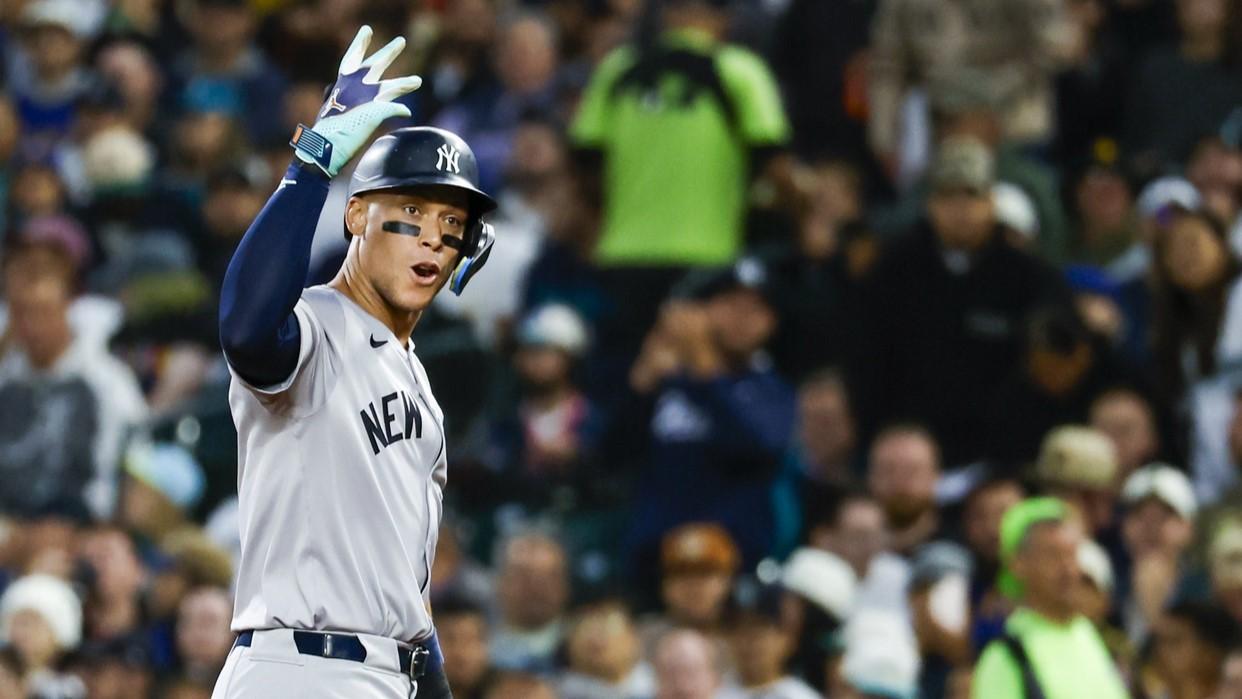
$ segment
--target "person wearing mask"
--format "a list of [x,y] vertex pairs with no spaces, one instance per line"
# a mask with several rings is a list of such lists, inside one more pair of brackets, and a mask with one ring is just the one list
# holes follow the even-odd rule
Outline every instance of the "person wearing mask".
[[1077,555],[1081,534],[1072,522],[1069,507],[1053,497],[1029,498],[1007,510],[1001,524],[1001,589],[1016,601],[1017,607],[1006,623],[1006,636],[985,646],[973,677],[971,695],[974,699],[1018,699],[1040,693],[1047,699],[1071,699],[1084,696],[1096,699],[1125,699],[1130,696],[1104,644],[1091,621],[1079,612],[1075,590],[1080,574]]

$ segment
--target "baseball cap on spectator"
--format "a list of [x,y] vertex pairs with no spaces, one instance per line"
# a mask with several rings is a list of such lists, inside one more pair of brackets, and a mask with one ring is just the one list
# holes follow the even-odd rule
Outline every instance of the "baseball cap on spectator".
[[1126,480],[1121,492],[1121,500],[1128,505],[1135,505],[1150,498],[1155,498],[1167,506],[1184,519],[1193,520],[1197,512],[1197,502],[1192,485],[1186,475],[1170,465],[1161,463],[1153,463],[1145,466],[1136,471]]
[[675,288],[672,295],[677,297],[704,300],[738,288],[755,290],[766,298],[770,297],[773,287],[771,276],[767,266],[758,258],[751,255],[741,258],[731,265],[704,270],[696,270],[689,273]]
[[154,444],[139,442],[130,447],[126,455],[124,465],[128,474],[157,491],[180,509],[189,509],[197,504],[203,493],[205,485],[205,478],[201,467],[191,454],[181,446],[169,443]]
[[155,149],[140,134],[129,126],[117,125],[103,130],[90,137],[83,147],[82,158],[85,175],[93,193],[115,195],[142,191],[150,181],[156,165]]
[[920,665],[920,655],[914,635],[904,615],[898,610],[862,608],[850,619],[843,632],[845,652],[842,662],[842,676],[847,684],[866,695],[891,699],[913,699],[917,694]]
[[680,526],[666,534],[662,542],[662,567],[666,574],[673,574],[697,572],[720,572],[732,575],[737,570],[739,563],[739,553],[735,543],[724,528],[714,523],[693,523]]
[[0,636],[7,642],[10,636],[11,623],[17,613],[23,611],[33,611],[43,618],[51,629],[57,644],[62,650],[71,650],[77,647],[81,640],[82,624],[82,603],[68,583],[54,576],[43,574],[34,574],[23,577],[12,584],[0,599]]
[[1114,443],[1100,431],[1082,426],[1068,425],[1055,428],[1044,438],[1035,469],[1035,477],[1042,485],[1091,490],[1107,490],[1111,488],[1119,470]]
[[946,138],[941,144],[931,165],[929,173],[929,183],[932,191],[955,190],[967,190],[979,196],[990,193],[995,183],[995,159],[990,149],[978,139],[963,136]]
[[1242,585],[1242,522],[1230,517],[1217,526],[1211,538],[1208,548],[1209,567],[1213,580],[1226,585],[1235,586]]
[[576,311],[564,304],[547,304],[534,310],[523,319],[518,329],[517,340],[521,345],[550,347],[561,350],[572,356],[579,356],[588,348],[589,340],[586,326]]
[[53,26],[63,28],[79,40],[88,40],[97,34],[101,26],[106,8],[96,0],[35,0],[28,4],[22,14],[23,23],[29,27]]
[[1007,182],[998,182],[992,186],[992,196],[997,219],[1000,223],[1020,234],[1027,240],[1033,240],[1039,234],[1039,223],[1037,211],[1031,198],[1022,188]]
[[1082,573],[1102,592],[1111,593],[1114,588],[1115,580],[1112,565],[1107,554],[1103,548],[1093,540],[1084,538],[1080,543],[1077,552],[1077,562]]
[[1023,589],[1021,582],[1013,575],[1010,567],[1019,548],[1031,527],[1042,522],[1056,522],[1065,521],[1069,515],[1069,510],[1065,503],[1057,498],[1047,497],[1036,497],[1027,499],[1009,508],[1002,517],[1000,532],[1000,550],[1001,570],[998,577],[997,586],[1004,595],[1012,599],[1021,596]]
[[137,635],[128,635],[119,637],[101,640],[94,640],[83,643],[78,655],[87,666],[94,667],[111,664],[135,668],[147,668],[152,664],[151,650],[143,638]]
[[1200,208],[1202,199],[1197,189],[1185,178],[1178,176],[1169,176],[1156,179],[1143,188],[1136,202],[1136,209],[1141,218],[1152,218],[1162,215],[1171,207],[1191,211]]
[[32,217],[19,229],[15,243],[18,246],[44,246],[52,248],[64,256],[72,266],[75,272],[80,272],[89,263],[91,245],[84,227],[73,217],[61,214],[50,214]]
[[780,582],[786,589],[801,596],[838,620],[846,619],[853,607],[858,583],[856,574],[851,566],[837,555],[817,548],[804,547],[795,551],[784,565]]

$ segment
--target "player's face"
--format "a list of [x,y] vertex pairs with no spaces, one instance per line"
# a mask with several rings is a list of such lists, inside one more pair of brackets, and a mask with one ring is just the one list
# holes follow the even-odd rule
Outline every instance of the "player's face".
[[429,187],[411,191],[374,193],[350,199],[346,216],[350,231],[356,235],[362,231],[358,252],[362,271],[387,304],[400,311],[415,312],[424,310],[447,281],[459,258],[466,234],[468,200],[466,195],[450,188]]

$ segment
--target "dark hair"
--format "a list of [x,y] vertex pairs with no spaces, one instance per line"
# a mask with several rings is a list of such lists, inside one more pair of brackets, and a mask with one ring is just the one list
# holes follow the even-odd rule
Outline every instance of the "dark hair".
[[1214,604],[1200,601],[1184,600],[1170,605],[1164,612],[1166,616],[1187,622],[1201,641],[1224,652],[1234,647],[1240,640],[1238,628],[1232,617],[1221,608]]
[[450,592],[440,597],[435,598],[432,605],[435,617],[439,619],[462,616],[478,616],[486,618],[487,613],[482,604],[474,599],[463,594]]
[[1153,243],[1153,263],[1151,267],[1153,294],[1154,355],[1163,388],[1168,396],[1180,396],[1185,382],[1182,359],[1184,346],[1190,342],[1194,348],[1201,373],[1207,375],[1216,372],[1216,347],[1222,324],[1230,285],[1242,269],[1230,250],[1225,225],[1209,212],[1202,210],[1180,212],[1177,218],[1196,220],[1206,224],[1224,250],[1226,257],[1226,272],[1217,283],[1202,291],[1192,292],[1177,287],[1169,277],[1164,262],[1172,230],[1167,230],[1158,235]]

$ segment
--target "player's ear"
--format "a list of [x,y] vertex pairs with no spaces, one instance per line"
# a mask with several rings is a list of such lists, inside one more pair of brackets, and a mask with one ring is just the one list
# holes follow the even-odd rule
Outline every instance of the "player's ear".
[[365,232],[366,222],[366,213],[367,207],[365,202],[360,197],[354,196],[347,201],[345,216],[345,222],[347,231],[354,236],[360,236]]

